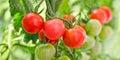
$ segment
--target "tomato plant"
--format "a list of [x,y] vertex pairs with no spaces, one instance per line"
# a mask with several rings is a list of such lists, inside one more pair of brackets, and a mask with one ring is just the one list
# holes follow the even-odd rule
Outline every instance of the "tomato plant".
[[104,10],[107,16],[106,23],[107,23],[111,20],[112,16],[112,13],[109,7],[105,6],[101,7],[100,9]]
[[90,14],[90,18],[93,19],[97,19],[101,24],[105,24],[105,23],[107,19],[107,15],[104,10],[100,9],[97,9],[93,10]]
[[[2,35],[2,42],[1,40],[0,43],[0,60],[26,60],[26,56],[28,60],[89,60],[93,60],[98,59],[105,60],[104,57],[108,56],[102,51],[104,46],[104,40],[106,40],[112,36],[112,32],[116,30],[112,29],[114,28],[114,20],[111,19],[113,14],[112,13],[114,10],[112,6],[111,7],[113,0],[108,1],[100,0],[96,0],[92,1],[88,0],[9,0],[9,4],[10,12],[12,17],[10,18],[8,14],[9,9],[3,7],[4,5],[8,7],[8,5],[2,4],[1,1],[5,2],[1,0],[0,2],[1,7],[0,14],[0,19],[1,26],[4,25],[4,26],[5,27],[0,27],[0,31],[3,28],[5,28],[2,30],[4,34],[0,34],[0,40]],[[5,26],[1,18],[4,18],[7,24]],[[3,13],[1,11],[8,11]],[[108,4],[104,4],[105,1]],[[3,16],[8,16],[6,17]],[[10,20],[7,19],[9,18]]]

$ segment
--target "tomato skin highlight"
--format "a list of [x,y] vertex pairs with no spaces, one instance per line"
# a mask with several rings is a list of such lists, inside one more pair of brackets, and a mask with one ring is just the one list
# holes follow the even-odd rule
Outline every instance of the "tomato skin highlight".
[[75,22],[76,20],[74,16],[70,14],[67,14],[63,16],[63,18],[69,21],[72,20],[72,22]]
[[101,7],[100,9],[104,10],[107,16],[106,24],[107,23],[112,19],[112,12],[109,7],[105,6]]
[[60,38],[62,35],[63,37],[63,35],[65,31],[65,26],[62,20],[58,19],[59,18],[55,18],[50,20],[49,20],[45,23],[44,28],[45,35],[48,39],[52,40],[56,40]]
[[43,18],[39,15],[35,13],[31,13],[33,12],[27,14],[23,17],[22,22],[22,26],[25,31],[30,34],[34,34],[40,31],[42,28],[44,24],[44,22]]
[[76,25],[76,26],[73,27],[73,28],[66,30],[63,36],[63,40],[65,44],[71,48],[78,48],[82,46],[83,45],[86,38],[86,34],[85,30],[81,27]]
[[107,20],[107,16],[104,10],[100,9],[96,9],[92,11],[90,15],[91,20],[92,19],[95,19],[99,21],[101,24],[105,24],[106,20]]

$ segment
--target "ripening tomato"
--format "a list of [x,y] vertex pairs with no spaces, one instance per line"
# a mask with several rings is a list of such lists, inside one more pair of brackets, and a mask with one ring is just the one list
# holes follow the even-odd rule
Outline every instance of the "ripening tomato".
[[46,37],[46,42],[47,42],[54,45],[54,44],[58,42],[58,40],[51,40],[47,38]]
[[99,21],[101,24],[105,24],[107,17],[107,16],[104,10],[100,9],[95,9],[97,10],[93,10],[90,15],[91,20],[92,19],[95,19]]
[[44,38],[44,30],[42,29],[38,32],[38,36],[40,40],[43,40]]
[[106,6],[104,6],[100,8],[100,9],[104,10],[107,16],[107,18],[106,23],[107,23],[111,20],[112,16],[112,11],[110,10],[111,9]]
[[35,13],[31,13],[33,12],[27,14],[23,17],[22,22],[22,26],[24,30],[30,34],[34,34],[40,31],[42,28],[44,24],[44,22],[43,18],[39,15]]
[[[44,30],[42,28],[38,34],[39,40],[43,41],[42,40],[44,39],[45,33],[44,35]],[[51,44],[55,44],[58,40],[51,40],[46,37],[45,41],[46,39],[46,43],[47,42]]]
[[75,22],[76,20],[74,16],[70,14],[67,14],[63,16],[63,18],[69,21],[72,20],[72,22]]
[[86,34],[85,30],[81,27],[76,25],[76,26],[73,27],[73,28],[66,30],[63,36],[63,40],[65,44],[71,48],[78,48],[82,46],[83,45],[86,38]]
[[82,22],[81,24],[80,22],[80,26],[85,29],[86,24]]
[[65,26],[62,20],[58,19],[59,18],[55,18],[50,20],[49,20],[45,23],[44,28],[44,32],[46,37],[51,40],[57,40],[58,39],[64,34],[65,30]]

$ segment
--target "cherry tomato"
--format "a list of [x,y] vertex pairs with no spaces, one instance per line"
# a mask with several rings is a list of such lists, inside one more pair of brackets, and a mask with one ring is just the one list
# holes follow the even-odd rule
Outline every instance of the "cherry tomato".
[[37,46],[35,50],[35,54],[38,59],[39,60],[52,60],[52,59],[54,56],[56,52],[55,47],[53,45],[49,44],[39,44],[41,45]]
[[100,9],[104,10],[107,16],[107,18],[106,23],[107,23],[111,20],[112,16],[112,11],[110,10],[111,9],[106,6],[104,6],[100,8]]
[[74,16],[70,14],[67,14],[63,16],[63,18],[69,21],[72,20],[72,22],[75,22],[76,20]]
[[[9,53],[10,53],[10,56],[9,56],[10,60],[31,60],[31,53],[29,52],[29,49],[25,47],[19,45],[16,45],[12,47]],[[9,60],[9,59],[5,59],[5,58],[1,60]],[[8,50],[5,53],[8,52]],[[7,54],[9,54],[7,53]],[[2,57],[2,58],[4,58]],[[26,58],[27,57],[27,59]],[[1,56],[0,56],[1,57]],[[1,58],[0,59],[1,59]]]
[[[39,40],[43,41],[42,40],[44,39],[45,33],[44,35],[44,30],[42,28],[41,30],[38,34]],[[47,42],[51,44],[55,44],[58,40],[51,40],[46,37],[45,41],[46,39],[46,43]]]
[[66,30],[63,36],[63,40],[65,44],[71,48],[78,48],[82,46],[83,45],[86,38],[86,34],[85,30],[81,27],[76,25],[76,26],[73,27],[73,28]]
[[44,30],[42,29],[38,32],[38,36],[40,40],[43,40],[44,38]]
[[43,18],[39,15],[35,13],[31,13],[33,12],[27,14],[23,17],[22,22],[22,26],[24,30],[30,34],[34,34],[40,31],[42,28],[44,24]]
[[100,9],[95,9],[97,10],[93,10],[90,15],[91,20],[92,19],[95,19],[99,21],[101,24],[105,24],[107,17],[107,16],[104,10]]
[[65,26],[62,20],[55,18],[50,20],[49,20],[45,23],[44,28],[45,35],[48,39],[52,40],[56,40],[60,38],[62,35],[63,37],[63,35],[65,31]]
[[66,56],[62,56],[57,59],[58,60],[70,60],[70,58],[69,57],[65,55]]
[[85,29],[86,24],[82,22],[81,24],[80,22],[80,26]]
[[46,37],[46,42],[47,42],[54,45],[54,44],[58,42],[58,40],[51,40],[47,38]]

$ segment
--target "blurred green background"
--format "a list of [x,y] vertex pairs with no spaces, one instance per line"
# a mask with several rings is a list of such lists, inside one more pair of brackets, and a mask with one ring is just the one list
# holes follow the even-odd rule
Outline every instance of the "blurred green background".
[[[120,0],[113,0],[113,5],[112,5],[114,10],[113,13],[114,18],[116,22],[115,23],[116,28],[117,27],[114,31],[114,33],[112,37],[111,36],[110,40],[106,40],[104,44],[104,50],[106,51],[103,51],[107,54],[108,54],[114,58],[116,58],[120,59]],[[4,40],[3,39],[2,37],[5,32],[8,28],[8,26],[11,22],[12,21],[12,17],[10,16],[9,5],[8,0],[0,0],[0,41]]]

